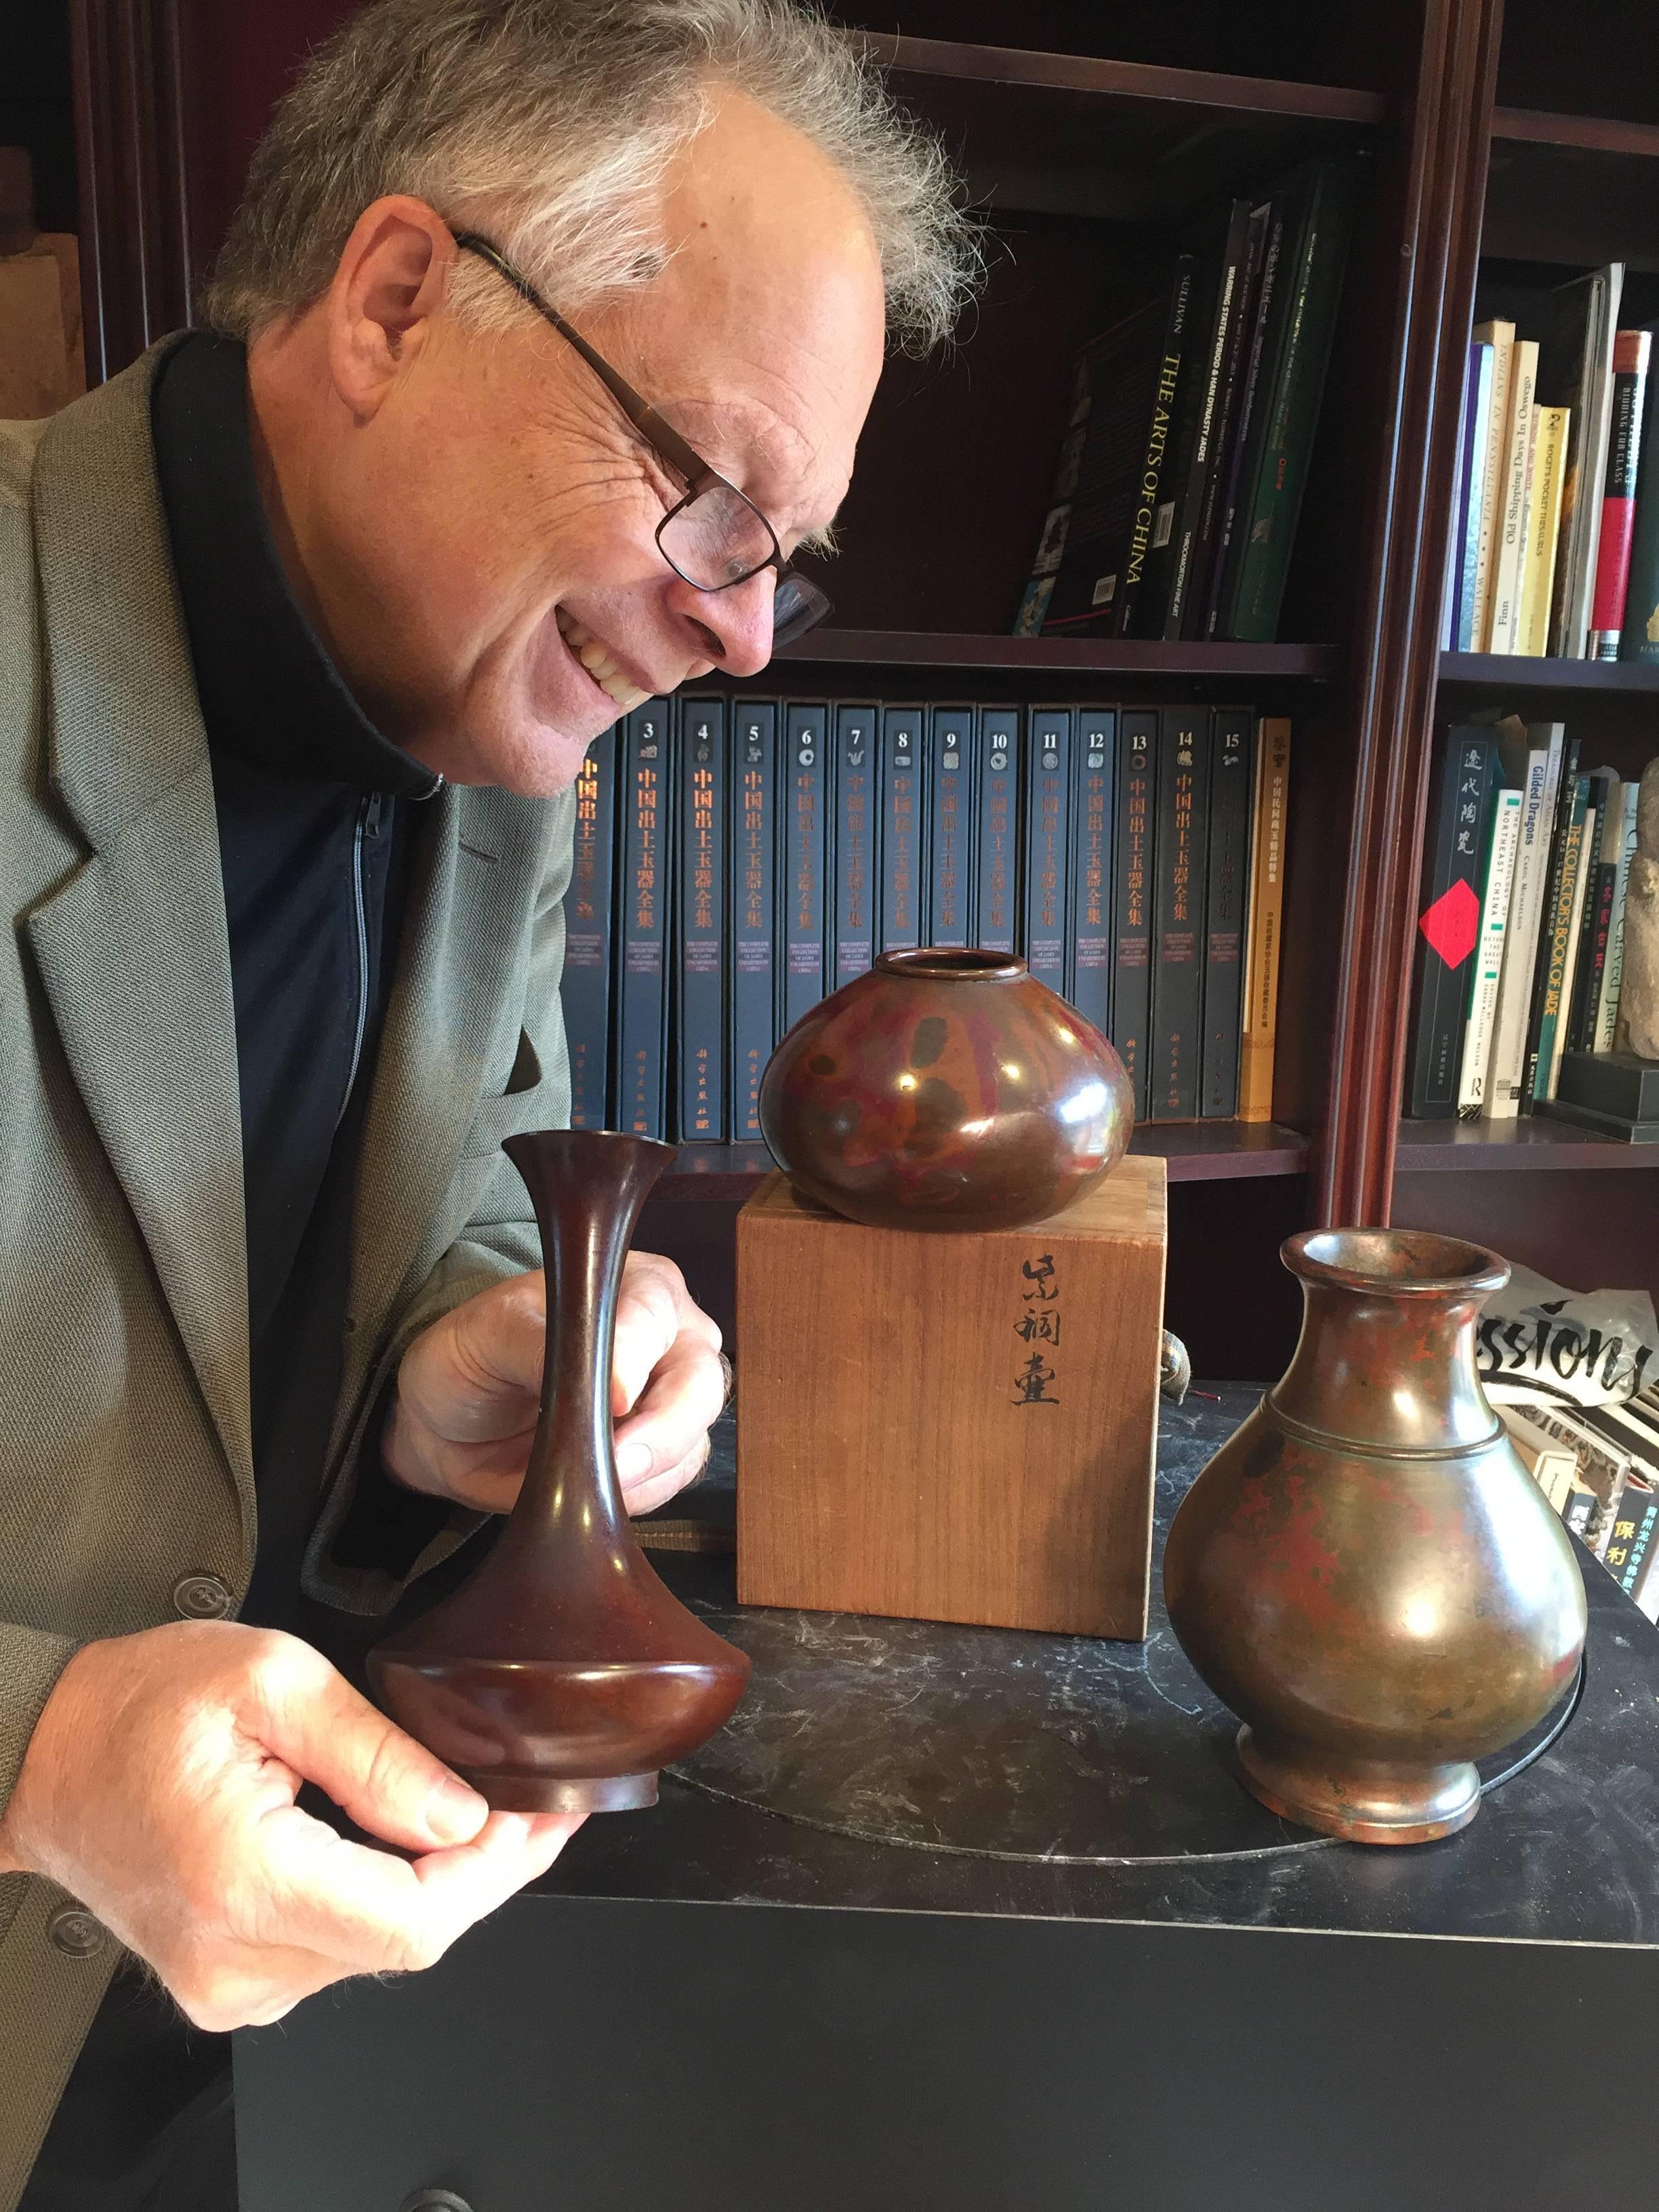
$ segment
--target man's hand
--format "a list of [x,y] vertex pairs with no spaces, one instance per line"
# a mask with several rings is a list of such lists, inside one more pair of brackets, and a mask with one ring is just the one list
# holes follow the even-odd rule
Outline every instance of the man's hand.
[[[36,1727],[0,1829],[0,1870],[41,1874],[70,1892],[156,1972],[193,2024],[212,2031],[271,2022],[326,1984],[358,1973],[410,1971],[433,1964],[460,1934],[550,1865],[580,1819],[499,1813],[360,1697],[316,1651],[289,1636],[228,1623],[182,1623],[84,1646],[61,1675]],[[295,1803],[302,1781],[315,1782],[360,1828],[415,1856],[410,1860],[343,1839]]]
[[[510,1510],[523,1478],[536,1424],[545,1342],[544,1279],[539,1271],[508,1279],[457,1307],[413,1341],[401,1362],[396,1404],[387,1424],[382,1454],[388,1470],[406,1486],[492,1513]],[[626,1261],[617,1310],[612,1384],[618,1474],[628,1509],[634,1515],[653,1510],[695,1479],[708,1458],[709,1429],[726,1396],[719,1328],[690,1299],[679,1269],[665,1257],[635,1253]]]

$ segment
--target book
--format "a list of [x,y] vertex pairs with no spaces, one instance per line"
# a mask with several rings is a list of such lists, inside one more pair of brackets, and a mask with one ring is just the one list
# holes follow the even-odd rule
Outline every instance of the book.
[[1425,854],[1416,939],[1411,1019],[1412,1048],[1407,1110],[1414,1119],[1453,1118],[1457,1112],[1462,1051],[1468,1022],[1480,921],[1482,889],[1499,777],[1498,744],[1487,730],[1463,725],[1449,730],[1439,758]]
[[824,997],[826,980],[824,950],[828,853],[828,707],[821,702],[789,702],[785,708],[784,772],[782,775],[777,894],[779,921],[775,941],[781,946],[780,1036],[786,1032]]
[[1169,315],[1144,441],[1121,583],[1112,611],[1111,633],[1124,635],[1161,635],[1182,443],[1201,367],[1199,324],[1204,314],[1208,288],[1195,255],[1178,256],[1170,290]]
[[1485,649],[1493,653],[1513,653],[1516,648],[1529,461],[1532,450],[1531,428],[1538,349],[1535,341],[1516,339],[1511,358],[1509,399],[1505,422],[1501,495],[1490,624]]
[[[1589,1422],[1586,1409],[1565,1405],[1525,1385],[1486,1382],[1486,1394],[1507,1424],[1510,1407],[1518,1407],[1539,1431],[1572,1451],[1577,1462],[1572,1492],[1562,1516],[1601,1557],[1632,1467],[1628,1453]],[[1580,1502],[1583,1492],[1589,1493],[1588,1504]]]
[[1229,360],[1237,351],[1237,334],[1244,312],[1250,276],[1250,204],[1243,198],[1233,201],[1221,254],[1207,342],[1199,358],[1192,448],[1176,483],[1180,495],[1171,537],[1168,587],[1164,607],[1163,636],[1179,641],[1188,617],[1206,498],[1215,471],[1218,446],[1225,436],[1226,385]]
[[[1550,1043],[1547,1073],[1540,1064],[1546,1097],[1554,1098],[1558,1091],[1560,1062],[1565,1051],[1583,939],[1583,912],[1591,874],[1596,829],[1598,781],[1594,776],[1585,776],[1586,803],[1580,831],[1573,898],[1569,915],[1566,948]],[[1552,1009],[1547,1001],[1546,1019],[1547,1024]]]
[[1442,651],[1450,652],[1455,647],[1462,586],[1462,552],[1468,512],[1466,475],[1472,435],[1471,410],[1476,394],[1470,374],[1471,357],[1467,356],[1457,419],[1457,433],[1454,446],[1452,484],[1442,587],[1439,639]]
[[1610,419],[1587,649],[1589,658],[1614,662],[1620,656],[1620,630],[1628,583],[1651,335],[1648,330],[1626,330],[1616,333],[1613,347]]
[[1553,897],[1547,902],[1544,932],[1540,943],[1534,1039],[1529,1043],[1526,1094],[1534,1103],[1547,1099],[1556,1061],[1555,1043],[1571,939],[1571,919],[1578,894],[1582,844],[1589,794],[1589,777],[1574,773],[1564,777],[1558,816],[1559,864],[1554,872]]
[[1157,713],[1130,708],[1119,716],[1113,881],[1113,964],[1110,1037],[1123,1063],[1133,1091],[1136,1121],[1148,1116],[1148,1029],[1151,1010],[1153,825],[1156,783]]
[[1252,795],[1251,854],[1244,989],[1244,1018],[1241,1051],[1239,1118],[1247,1121],[1272,1121],[1279,955],[1281,950],[1291,724],[1287,718],[1265,717],[1260,724]]
[[971,860],[975,878],[975,940],[982,949],[1010,954],[1014,951],[1018,919],[1018,842],[1020,711],[1017,707],[981,706],[979,709],[979,766],[975,830]]
[[1504,512],[1506,496],[1511,384],[1516,325],[1508,319],[1492,319],[1474,327],[1472,339],[1492,348],[1490,404],[1478,537],[1471,651],[1490,650]]
[[1148,1064],[1149,1117],[1152,1121],[1197,1119],[1202,1046],[1201,980],[1211,744],[1207,711],[1177,708],[1160,711],[1153,863],[1152,996]]
[[1261,427],[1284,325],[1288,258],[1294,251],[1308,180],[1305,171],[1277,186],[1265,204],[1266,227],[1252,303],[1249,342],[1243,354],[1211,549],[1201,635],[1225,636],[1224,618],[1234,599],[1242,552],[1244,504],[1249,495],[1264,432]]
[[1522,577],[1518,632],[1515,652],[1530,657],[1546,656],[1551,641],[1552,592],[1557,586],[1565,458],[1571,434],[1571,412],[1567,409],[1535,404],[1533,410],[1523,570]]
[[1459,652],[1473,651],[1479,625],[1478,578],[1481,510],[1486,494],[1495,347],[1472,343],[1468,351],[1462,441],[1462,487],[1459,507],[1454,515],[1455,579],[1453,597],[1452,647]]
[[1629,662],[1659,662],[1659,404],[1644,406],[1638,453],[1636,492],[1626,589],[1620,622],[1619,659]]
[[1285,298],[1285,323],[1267,393],[1262,439],[1246,505],[1237,587],[1224,617],[1224,634],[1237,640],[1271,641],[1275,636],[1321,406],[1343,281],[1358,176],[1354,165],[1323,162],[1314,165]]
[[975,744],[975,709],[971,704],[933,706],[927,762],[927,798],[924,841],[928,855],[929,894],[923,940],[936,946],[964,947],[970,943],[972,790]]
[[1594,1051],[1601,994],[1611,933],[1612,912],[1624,834],[1623,785],[1612,769],[1598,771],[1595,842],[1586,845],[1586,887],[1565,1042],[1569,1050]]
[[837,989],[868,970],[874,957],[874,908],[878,873],[876,758],[879,709],[872,704],[841,703],[835,709],[833,854],[835,883],[830,981]]
[[1534,1422],[1520,1405],[1503,1404],[1497,1408],[1519,1455],[1549,1503],[1559,1511],[1570,1491],[1577,1468],[1577,1456],[1571,1448],[1561,1443]]
[[1585,654],[1589,623],[1591,585],[1599,533],[1601,489],[1605,480],[1613,342],[1623,280],[1623,264],[1613,263],[1558,288],[1551,295],[1551,313],[1540,345],[1535,400],[1544,408],[1567,410],[1562,464],[1559,540],[1546,641],[1536,649],[1557,657],[1582,658]]
[[1599,994],[1593,1050],[1604,1053],[1613,1049],[1623,969],[1625,902],[1630,872],[1636,849],[1638,781],[1625,781],[1620,787],[1620,829],[1613,900],[1609,916],[1607,952]]
[[923,799],[927,708],[917,704],[884,707],[880,723],[878,768],[880,862],[876,912],[876,943],[879,951],[914,950],[921,943],[922,902],[926,889]]
[[761,1141],[758,1099],[760,1079],[777,1040],[777,972],[773,953],[779,816],[778,708],[775,702],[744,697],[732,702],[731,792],[728,847],[731,892],[730,1118],[733,1141]]
[[1528,1007],[1517,1111],[1531,1114],[1537,1063],[1537,1043],[1550,966],[1550,957],[1561,889],[1567,817],[1571,811],[1572,780],[1577,772],[1578,741],[1566,739],[1564,733],[1557,786],[1550,817],[1544,884],[1540,907],[1537,948],[1530,971]]
[[1251,790],[1255,746],[1254,716],[1247,711],[1218,708],[1212,717],[1211,783],[1208,812],[1208,863],[1205,902],[1201,998],[1203,1031],[1200,1077],[1200,1115],[1205,1118],[1231,1118],[1238,1113],[1244,934],[1247,915]]
[[674,997],[677,1136],[680,1142],[724,1142],[726,1055],[725,1012],[726,897],[726,786],[725,700],[697,696],[680,702],[678,988]]
[[1507,927],[1524,797],[1519,789],[1504,787],[1495,793],[1495,812],[1489,845],[1470,1005],[1463,1041],[1456,1109],[1461,1118],[1478,1119],[1486,1108]]
[[614,1026],[617,1065],[611,1076],[617,1127],[629,1133],[662,1138],[666,1125],[667,946],[672,876],[672,702],[659,696],[629,713],[623,721],[617,1020]]
[[1228,501],[1239,463],[1237,427],[1256,325],[1256,310],[1268,242],[1273,229],[1273,204],[1270,197],[1255,204],[1238,203],[1244,210],[1244,263],[1239,274],[1236,307],[1221,352],[1221,378],[1208,449],[1208,465],[1202,486],[1182,617],[1181,637],[1194,641],[1206,635]]
[[617,738],[614,726],[592,741],[577,775],[572,870],[565,900],[566,939],[560,994],[570,1073],[570,1127],[586,1130],[608,1127],[609,1048],[612,1000],[611,975],[617,823]]
[[1513,1118],[1519,1113],[1533,994],[1532,985],[1548,875],[1565,735],[1561,723],[1538,723],[1524,727],[1512,722],[1501,727],[1497,739],[1506,779],[1522,792],[1521,825],[1485,1110],[1489,1118]]
[[1034,707],[1030,710],[1026,744],[1026,772],[1024,938],[1024,956],[1030,973],[1061,997],[1066,990],[1066,871],[1070,795],[1072,709],[1062,707]]
[[1012,635],[1035,636],[1041,633],[1069,533],[1073,502],[1077,490],[1092,396],[1092,366],[1086,350],[1073,362],[1066,421],[1047,511],[1033,561],[1032,570],[1014,619]]
[[1116,710],[1082,707],[1076,710],[1073,744],[1073,788],[1071,797],[1072,848],[1069,872],[1069,919],[1066,969],[1070,979],[1066,994],[1075,1010],[1106,1036],[1110,1036],[1113,957],[1112,849],[1112,806],[1115,770]]

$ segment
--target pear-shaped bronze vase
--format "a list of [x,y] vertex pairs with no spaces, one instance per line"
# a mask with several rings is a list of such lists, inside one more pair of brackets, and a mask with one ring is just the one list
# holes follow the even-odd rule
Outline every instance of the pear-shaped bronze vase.
[[538,1423],[520,1499],[487,1559],[451,1598],[369,1655],[369,1676],[384,1710],[501,1809],[555,1812],[623,1810],[655,1802],[658,1768],[692,1751],[730,1717],[747,1685],[750,1660],[702,1625],[665,1589],[634,1540],[614,1468],[610,1392],[617,1304],[624,1258],[641,1205],[674,1149],[646,1138],[604,1132],[552,1131],[510,1138],[504,1147],[527,1185],[540,1228],[546,1274],[547,1348]]
[[1244,1723],[1237,1746],[1243,1778],[1256,1797],[1291,1820],[1353,1841],[1410,1844],[1453,1833],[1474,1817],[1480,1798],[1476,1759],[1499,1751],[1540,1719],[1571,1686],[1587,1630],[1584,1587],[1570,1541],[1483,1395],[1474,1359],[1474,1331],[1481,1304],[1508,1280],[1508,1264],[1481,1247],[1410,1230],[1307,1231],[1287,1241],[1282,1256],[1304,1288],[1305,1319],[1288,1372],[1204,1468],[1175,1516],[1165,1550],[1164,1589],[1171,1626],[1200,1675]]

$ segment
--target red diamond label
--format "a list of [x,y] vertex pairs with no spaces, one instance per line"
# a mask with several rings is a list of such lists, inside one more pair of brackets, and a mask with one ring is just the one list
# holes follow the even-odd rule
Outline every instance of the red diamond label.
[[1419,923],[1424,936],[1449,968],[1455,969],[1468,957],[1476,945],[1480,921],[1480,903],[1468,880],[1461,878],[1426,909]]

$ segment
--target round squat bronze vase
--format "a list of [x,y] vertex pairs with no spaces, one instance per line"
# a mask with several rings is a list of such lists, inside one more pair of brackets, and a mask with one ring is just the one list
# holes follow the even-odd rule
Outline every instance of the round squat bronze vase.
[[802,1017],[776,1049],[763,1077],[758,1105],[763,1132],[772,1154],[801,1195],[853,1220],[876,1227],[964,1231],[1019,1227],[1057,1213],[1107,1174],[1127,1151],[1133,1125],[1132,1091],[1118,1055],[1107,1038],[1030,973],[1024,960],[977,949],[926,948],[881,954],[872,969]]
[[1306,1232],[1287,1240],[1281,1256],[1303,1285],[1305,1318],[1288,1372],[1200,1474],[1176,1516],[1166,1547],[1164,1583],[1171,1626],[1200,1675],[1243,1721],[1237,1749],[1243,1779],[1257,1798],[1292,1821],[1353,1841],[1406,1844],[1446,1836],[1468,1823],[1480,1802],[1476,1760],[1510,1743],[1544,1717],[1571,1684],[1587,1631],[1585,1591],[1569,1538],[1520,1460],[1480,1388],[1474,1352],[1479,1310],[1508,1280],[1508,1264],[1482,1247],[1411,1230]]
[[750,1662],[695,1618],[664,1586],[634,1540],[612,1458],[611,1387],[616,1309],[623,1266],[639,1210],[674,1148],[623,1133],[555,1131],[512,1137],[504,1147],[528,1187],[540,1229],[546,1275],[547,1349],[538,1425],[520,1495],[489,1556],[453,1595],[369,1655],[369,1677],[384,1710],[500,1809],[551,1812],[624,1810],[655,1802],[658,1768],[690,1752],[727,1719],[745,1689]]

